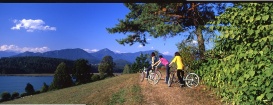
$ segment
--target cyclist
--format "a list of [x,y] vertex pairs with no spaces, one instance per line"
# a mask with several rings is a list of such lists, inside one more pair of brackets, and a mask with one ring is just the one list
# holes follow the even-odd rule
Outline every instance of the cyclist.
[[180,54],[178,53],[180,52],[175,52],[175,56],[172,61],[171,61],[169,65],[173,64],[171,63],[176,63],[177,67],[177,76],[179,80],[180,86],[181,88],[184,84],[185,87],[185,84],[183,80],[184,72],[183,67],[184,69],[184,66],[182,62],[182,58]]
[[153,51],[151,54],[151,60],[152,58],[151,63],[151,67],[150,65],[147,69],[147,71],[146,80],[148,78],[149,72],[153,67],[154,70],[155,60],[155,53]]
[[166,75],[165,82],[167,85],[169,77],[170,73],[169,61],[166,59],[162,57],[164,56],[160,55],[159,56],[159,60],[154,64],[158,64],[156,65],[157,67],[160,63],[163,64],[166,68]]

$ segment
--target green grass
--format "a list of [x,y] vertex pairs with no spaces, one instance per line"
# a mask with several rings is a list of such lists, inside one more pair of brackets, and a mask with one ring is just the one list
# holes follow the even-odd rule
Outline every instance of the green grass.
[[54,91],[50,91],[48,92],[30,96],[27,96],[22,98],[4,102],[0,103],[1,104],[78,104],[99,105],[116,105],[116,104],[120,105],[124,104],[137,105],[142,103],[141,89],[139,85],[138,84],[138,75],[136,74],[127,74],[125,75],[121,75],[103,80],[90,83],[71,87]]

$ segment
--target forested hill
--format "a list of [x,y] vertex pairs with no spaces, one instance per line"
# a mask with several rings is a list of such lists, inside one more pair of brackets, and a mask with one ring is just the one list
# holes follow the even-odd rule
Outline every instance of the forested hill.
[[31,56],[27,57],[5,57],[0,59],[0,74],[29,74],[36,73],[34,74],[45,73],[54,73],[57,67],[61,62],[65,62],[69,69],[71,70],[74,64],[74,61],[70,60],[54,58],[42,57],[38,57]]

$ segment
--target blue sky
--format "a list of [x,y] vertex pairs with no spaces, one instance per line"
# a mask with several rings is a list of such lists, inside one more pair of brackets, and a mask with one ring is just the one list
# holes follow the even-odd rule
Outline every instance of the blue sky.
[[[27,51],[36,52],[41,52],[71,48],[80,48],[90,52],[97,51],[106,48],[118,53],[125,53],[152,50],[157,50],[161,53],[169,55],[173,55],[177,50],[176,44],[186,37],[183,34],[172,38],[162,39],[164,38],[156,38],[148,37],[149,44],[142,46],[138,43],[131,46],[127,45],[124,46],[117,43],[115,39],[125,38],[125,34],[109,34],[106,29],[113,27],[118,23],[118,19],[124,19],[129,10],[121,3],[2,3],[0,6],[0,21],[1,25],[0,30],[0,51],[10,51],[23,52]],[[213,46],[206,45],[207,49]]]

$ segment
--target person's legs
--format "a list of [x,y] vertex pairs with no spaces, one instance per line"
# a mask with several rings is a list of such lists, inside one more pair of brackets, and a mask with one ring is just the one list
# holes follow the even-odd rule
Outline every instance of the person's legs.
[[183,75],[182,74],[183,70],[177,70],[177,76],[179,80],[180,85],[184,84],[183,83]]
[[149,72],[152,68],[150,65],[146,70],[147,72],[146,78],[148,78]]
[[168,63],[166,66],[166,77],[165,81],[166,79],[166,83],[168,83],[170,72],[170,68]]

